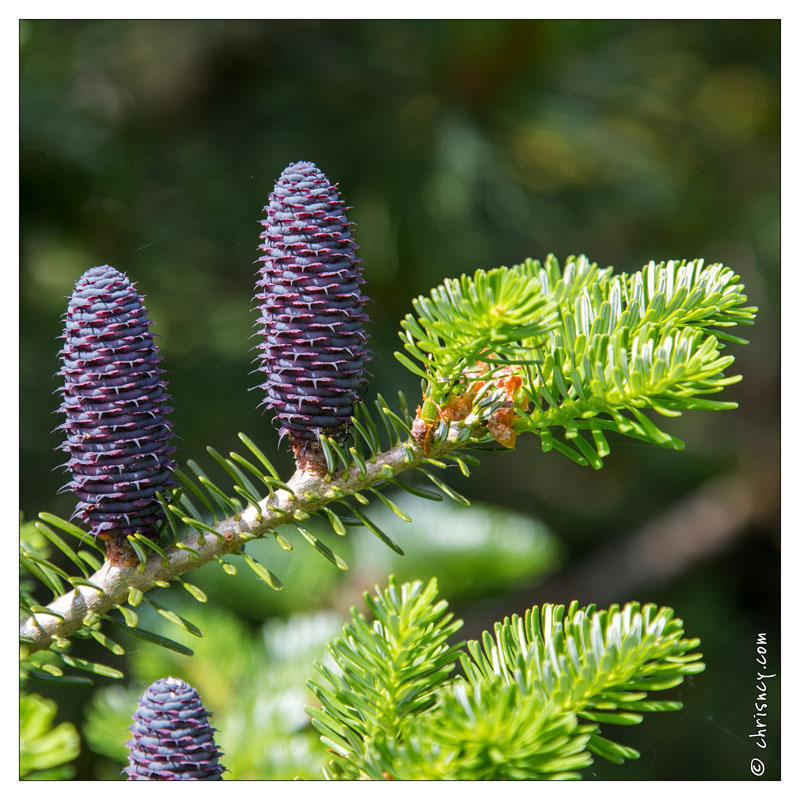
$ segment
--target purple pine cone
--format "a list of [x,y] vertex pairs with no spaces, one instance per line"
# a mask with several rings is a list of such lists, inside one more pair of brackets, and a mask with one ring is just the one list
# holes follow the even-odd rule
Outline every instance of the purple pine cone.
[[107,265],[90,268],[76,283],[65,317],[64,347],[59,354],[62,358],[63,398],[60,411],[66,414],[66,421],[58,427],[66,432],[66,442],[60,447],[70,455],[66,467],[73,479],[61,490],[72,490],[79,497],[74,515],[90,526],[93,534],[109,540],[139,531],[154,538],[154,528],[162,516],[155,492],[171,486],[171,425],[167,418],[169,398],[159,365],[161,361],[142,299],[126,276]]
[[367,299],[359,290],[363,281],[361,263],[339,192],[313,162],[290,163],[278,179],[265,210],[262,252],[256,298],[261,312],[257,324],[264,339],[258,344],[260,369],[268,378],[260,387],[267,393],[262,403],[275,410],[281,437],[288,436],[297,452],[318,441],[319,432],[343,441],[364,382],[364,364],[369,357],[363,325],[369,319],[362,309]]
[[132,739],[127,742],[129,753],[129,765],[125,770],[129,780],[200,780],[205,781],[220,780],[225,767],[217,762],[221,753],[214,741],[214,729],[209,724],[209,714],[201,702],[197,691],[183,680],[169,677],[157,680],[146,689],[133,716]]

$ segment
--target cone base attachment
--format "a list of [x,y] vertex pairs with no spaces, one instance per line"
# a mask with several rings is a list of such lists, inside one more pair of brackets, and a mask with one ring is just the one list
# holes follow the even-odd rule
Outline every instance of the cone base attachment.
[[319,442],[313,442],[301,439],[297,440],[292,439],[292,447],[297,469],[301,471],[305,471],[318,476],[322,476],[328,473],[327,464],[323,450]]

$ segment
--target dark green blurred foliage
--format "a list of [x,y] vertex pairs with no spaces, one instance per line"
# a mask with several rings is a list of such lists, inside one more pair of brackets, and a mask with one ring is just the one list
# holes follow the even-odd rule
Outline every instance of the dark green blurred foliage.
[[20,721],[20,778],[30,780],[63,780],[74,776],[74,770],[68,763],[76,757],[80,749],[80,738],[73,724],[64,721],[53,728],[52,721],[57,711],[55,703],[38,695],[22,693],[20,697],[19,715]]
[[[603,470],[597,473],[541,451],[533,437],[522,437],[514,454],[487,455],[470,479],[453,482],[468,497],[538,518],[566,543],[564,571],[537,588],[540,571],[487,583],[473,570],[460,597],[441,581],[471,636],[504,615],[541,602],[651,601],[672,606],[703,643],[708,672],[680,689],[687,709],[660,722],[655,742],[634,730],[630,742],[645,754],[637,764],[597,767],[601,778],[748,778],[751,743],[755,632],[767,630],[778,669],[778,425],[780,28],[777,21],[731,21],[391,22],[25,21],[21,22],[21,455],[21,507],[29,520],[41,509],[69,517],[74,498],[54,493],[66,480],[58,471],[55,369],[62,314],[74,282],[88,266],[109,262],[138,282],[162,339],[183,458],[201,456],[207,443],[227,453],[239,429],[277,438],[250,388],[251,303],[260,213],[278,173],[290,160],[313,159],[341,189],[352,210],[368,283],[374,372],[369,398],[403,389],[413,404],[419,387],[392,359],[399,319],[410,309],[410,299],[449,276],[538,256],[584,253],[600,264],[631,270],[652,259],[703,257],[735,268],[760,312],[748,348],[732,347],[745,380],[725,393],[741,407],[721,414],[694,413],[668,423],[668,430],[688,443],[681,454],[617,440]],[[280,608],[250,601],[238,579],[222,575],[209,604],[229,600],[251,624],[273,613],[326,608],[346,580],[348,602],[362,575],[341,576],[313,553],[306,560],[321,572],[319,593],[292,605],[292,558],[280,576],[287,588]],[[766,778],[779,778],[778,681],[771,686]],[[638,535],[661,523],[668,527],[645,560],[625,558]],[[63,697],[50,687],[35,690],[58,699],[61,716],[79,723],[87,693]],[[602,546],[617,556],[614,571],[591,571],[593,554]],[[89,755],[78,760],[78,777],[93,776]],[[291,458],[283,451],[275,463],[286,475]],[[688,540],[693,546],[676,553],[671,543]],[[365,584],[382,580],[380,562]]]

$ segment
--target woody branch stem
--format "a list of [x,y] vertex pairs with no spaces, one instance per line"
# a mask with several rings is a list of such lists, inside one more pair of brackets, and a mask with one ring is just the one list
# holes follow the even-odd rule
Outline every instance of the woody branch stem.
[[374,462],[367,462],[365,475],[352,468],[346,479],[339,473],[328,482],[324,477],[308,471],[296,471],[288,483],[291,492],[279,490],[259,502],[260,519],[252,505],[241,513],[239,521],[232,516],[213,525],[219,536],[207,532],[202,536],[193,530],[181,542],[182,548],[173,546],[166,550],[167,564],[157,553],[150,557],[142,572],[135,566],[114,566],[107,561],[88,580],[95,588],[81,585],[51,602],[47,608],[52,614],[39,612],[24,620],[19,629],[29,653],[47,648],[52,640],[66,637],[78,630],[89,613],[101,617],[126,601],[131,587],[145,592],[159,581],[168,581],[221,557],[235,552],[247,541],[267,534],[282,524],[292,521],[296,512],[309,512],[371,486],[387,478],[387,467],[395,474],[421,466],[429,459],[446,453],[464,444],[455,439],[462,426],[452,425],[447,439],[434,444],[427,453],[412,440],[377,455]]

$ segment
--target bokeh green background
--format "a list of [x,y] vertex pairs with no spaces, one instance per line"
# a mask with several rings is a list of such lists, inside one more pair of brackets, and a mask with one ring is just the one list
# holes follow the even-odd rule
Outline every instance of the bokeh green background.
[[[245,430],[274,452],[278,443],[270,422],[257,411],[250,372],[253,280],[261,212],[275,179],[290,160],[313,160],[339,185],[353,211],[371,304],[371,392],[419,394],[414,380],[390,357],[411,298],[448,276],[553,253],[560,258],[576,252],[629,271],[652,259],[703,257],[735,267],[760,311],[748,348],[734,347],[743,382],[728,390],[739,411],[695,414],[666,423],[669,431],[688,442],[682,454],[618,440],[599,474],[541,450],[533,437],[523,437],[515,453],[488,457],[468,481],[455,477],[452,484],[475,501],[537,520],[560,542],[558,559],[531,555],[530,570],[457,568],[463,552],[433,561],[470,635],[526,605],[547,601],[615,602],[636,599],[672,605],[702,640],[709,670],[677,691],[687,708],[622,731],[619,738],[643,750],[642,760],[622,768],[600,763],[586,776],[607,779],[748,779],[750,758],[763,757],[768,778],[779,777],[779,683],[770,684],[769,746],[765,755],[752,744],[756,632],[768,634],[770,666],[779,667],[778,405],[780,28],[778,21],[22,21],[21,38],[20,505],[28,520],[44,509],[69,517],[72,500],[55,492],[64,481],[55,447],[58,334],[72,283],[90,266],[109,262],[137,281],[161,336],[183,457],[197,457],[209,443],[225,453],[237,444],[236,431]],[[288,589],[279,602],[232,578],[209,578],[210,604],[237,617],[245,633],[292,611],[345,610],[362,589],[385,579],[384,562],[366,556],[341,580],[320,559],[290,554],[281,576]],[[59,701],[59,717],[82,726],[91,691],[30,687]],[[110,777],[115,770],[84,742],[76,777]],[[288,474],[291,460],[285,452],[275,458]],[[195,605],[190,616],[202,625],[202,607]],[[251,681],[267,680],[253,663]]]

